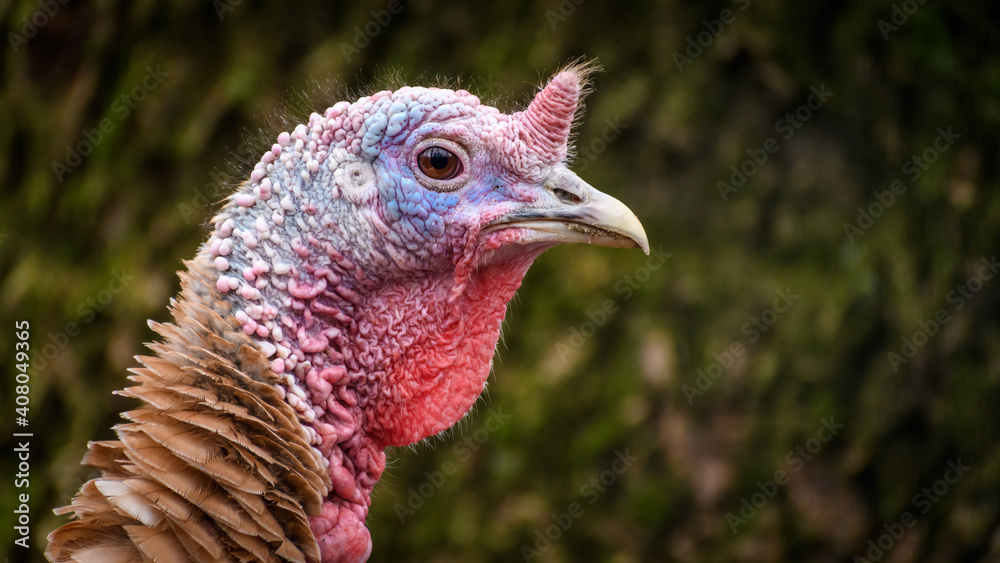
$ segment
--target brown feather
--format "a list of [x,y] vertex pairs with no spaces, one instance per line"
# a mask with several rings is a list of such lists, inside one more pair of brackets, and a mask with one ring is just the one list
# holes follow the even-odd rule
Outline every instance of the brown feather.
[[142,561],[141,557],[134,547],[130,545],[124,546],[100,545],[82,549],[72,556],[72,561],[79,563],[137,563]]
[[296,561],[319,560],[319,550],[309,526],[308,514],[316,514],[331,485],[322,460],[294,412],[273,387],[281,378],[272,372],[268,362],[236,325],[226,320],[228,311],[211,285],[200,282],[206,266],[194,261],[182,275],[182,295],[170,304],[175,323],[149,323],[164,341],[148,345],[158,355],[136,357],[142,366],[130,369],[133,385],[117,393],[143,402],[141,407],[123,414],[127,421],[114,427],[118,440],[91,442],[83,462],[102,471],[102,477],[86,482],[69,506],[55,510],[57,514],[73,514],[74,520],[49,534],[46,556],[54,562]]
[[154,563],[181,563],[191,561],[189,555],[177,539],[174,533],[168,529],[157,529],[144,526],[124,526],[125,530],[145,559]]

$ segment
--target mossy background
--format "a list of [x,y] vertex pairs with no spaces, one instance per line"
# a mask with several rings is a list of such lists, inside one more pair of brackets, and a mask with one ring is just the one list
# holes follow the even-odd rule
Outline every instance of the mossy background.
[[[22,0],[0,5],[3,36],[0,106],[0,364],[0,424],[6,444],[14,427],[14,321],[29,320],[34,351],[61,340],[69,322],[80,327],[50,358],[36,357],[30,393],[32,552],[13,546],[14,456],[7,448],[0,458],[0,545],[12,561],[40,561],[46,534],[62,522],[50,510],[65,503],[91,472],[78,465],[88,439],[106,439],[129,402],[111,395],[152,336],[145,319],[167,320],[166,302],[179,288],[175,273],[203,239],[220,177],[240,176],[239,161],[260,154],[251,139],[280,133],[271,116],[303,107],[303,91],[322,110],[340,86],[354,91],[388,73],[412,81],[447,76],[510,108],[526,101],[548,74],[576,56],[597,57],[603,65],[579,129],[576,167],[589,182],[629,203],[645,224],[651,244],[671,256],[651,263],[640,252],[567,245],[540,257],[512,305],[488,391],[474,414],[432,445],[394,451],[369,515],[374,561],[513,561],[561,514],[577,502],[584,510],[534,561],[851,562],[907,511],[916,521],[879,560],[897,562],[1000,561],[1000,279],[990,280],[957,312],[948,292],[978,275],[980,260],[1000,252],[1000,10],[990,1],[836,2],[517,1],[475,4],[404,0],[383,26],[389,1],[270,3],[250,1],[100,1],[63,4],[25,44],[10,40],[45,4]],[[781,148],[725,202],[716,187],[771,136]],[[907,189],[852,243],[843,229],[898,178]],[[950,319],[896,372],[888,359],[943,307]],[[775,127],[821,86],[834,94],[787,141]],[[729,518],[781,469],[790,479],[734,533]],[[53,167],[106,118],[114,127],[60,182]],[[680,71],[674,58],[728,8],[736,19]],[[933,144],[942,127],[961,136],[913,181],[904,164]],[[914,499],[958,460],[972,468],[923,512]],[[699,395],[688,398],[700,375],[737,340],[746,350]],[[751,343],[752,324],[786,288],[800,298]],[[830,418],[844,427],[805,461],[798,453]],[[126,113],[123,107],[150,67],[168,74]],[[885,38],[878,21],[892,23],[894,9],[917,10]],[[401,522],[400,510],[422,486],[429,497]],[[609,473],[618,452],[636,458],[621,474]],[[601,494],[581,487],[601,476],[613,482]],[[612,311],[600,327],[586,324],[609,301]],[[136,277],[114,294],[114,271]],[[86,300],[111,297],[99,312]]]

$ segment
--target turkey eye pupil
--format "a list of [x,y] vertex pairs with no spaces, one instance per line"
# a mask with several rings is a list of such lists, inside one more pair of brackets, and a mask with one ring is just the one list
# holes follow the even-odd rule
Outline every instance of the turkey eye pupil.
[[432,167],[438,170],[442,170],[448,166],[450,155],[441,149],[432,149],[432,153],[430,157],[430,163]]
[[418,165],[421,172],[430,179],[440,181],[453,179],[459,175],[462,171],[461,161],[458,156],[449,150],[438,146],[433,146],[422,151],[418,156]]

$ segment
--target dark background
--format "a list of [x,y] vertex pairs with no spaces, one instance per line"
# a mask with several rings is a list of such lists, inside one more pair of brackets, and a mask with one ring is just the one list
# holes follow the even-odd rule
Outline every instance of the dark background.
[[[973,1],[599,2],[595,0],[450,4],[438,1],[293,3],[108,1],[3,3],[0,112],[0,337],[0,427],[7,444],[14,426],[14,321],[30,320],[33,357],[30,399],[32,553],[13,546],[14,457],[6,445],[0,464],[0,544],[13,561],[40,560],[46,534],[63,520],[52,515],[91,474],[78,464],[88,439],[106,439],[129,402],[113,396],[151,334],[145,319],[168,320],[167,301],[179,288],[175,272],[203,240],[222,177],[242,177],[241,158],[256,159],[258,130],[273,139],[286,115],[317,110],[390,74],[416,84],[448,76],[506,110],[516,109],[554,69],[581,55],[603,64],[579,129],[576,169],[590,183],[620,198],[639,214],[660,257],[649,260],[637,252],[567,245],[540,257],[512,305],[488,391],[476,410],[445,437],[393,453],[368,519],[374,542],[372,561],[523,561],[522,545],[540,551],[531,561],[852,561],[1000,561],[1000,324],[1000,280],[980,279],[981,263],[999,251],[1000,27],[995,3]],[[717,182],[731,183],[732,166],[753,172],[723,199]],[[776,311],[777,289],[798,296]],[[934,149],[940,128],[959,137]],[[961,477],[947,471],[950,463],[968,465]],[[831,93],[824,102],[810,96],[814,87]]]

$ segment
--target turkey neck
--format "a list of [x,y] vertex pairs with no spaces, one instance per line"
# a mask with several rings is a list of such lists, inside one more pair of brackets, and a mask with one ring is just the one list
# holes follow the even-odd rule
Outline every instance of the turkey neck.
[[[303,424],[315,431],[317,449],[332,463],[341,460],[336,446],[369,449],[370,456],[383,461],[382,448],[407,445],[446,430],[468,412],[485,386],[507,304],[518,287],[536,253],[445,274],[420,274],[408,279],[374,282],[356,272],[361,281],[330,275],[328,270],[310,270],[295,283],[287,313],[278,315],[284,338],[278,345],[288,350],[283,373],[288,403],[301,411]],[[363,483],[367,493],[381,471],[381,462]],[[339,278],[337,285],[330,283],[329,277]]]
[[[385,468],[385,447],[409,445],[449,428],[469,411],[485,387],[506,309],[533,259],[545,249],[539,247],[485,261],[478,250],[472,247],[450,272],[420,272],[390,280],[372,280],[355,263],[336,257],[323,267],[298,266],[287,283],[287,294],[272,319],[278,335],[261,338],[244,323],[244,331],[255,340],[277,376],[285,401],[296,410],[313,446],[327,462],[331,486],[320,515],[310,518],[322,552],[327,542],[343,542],[350,534],[368,535],[363,526],[370,504],[372,490]],[[203,251],[198,260],[210,266],[210,256]],[[245,310],[237,299],[232,310]],[[218,297],[223,300],[237,297],[230,293]]]

